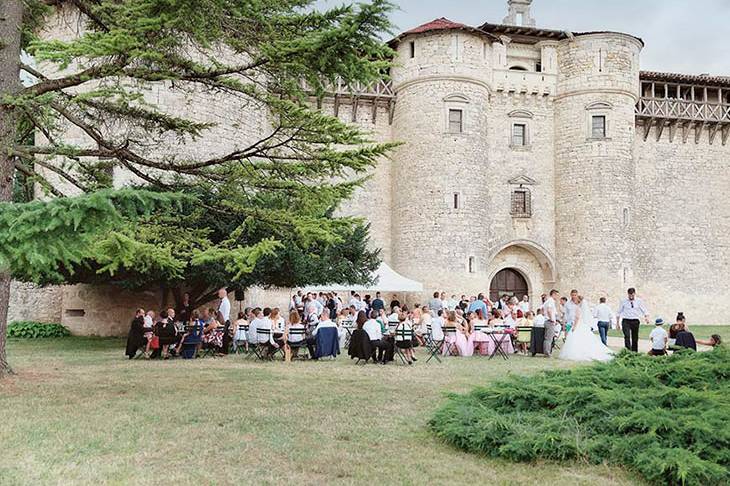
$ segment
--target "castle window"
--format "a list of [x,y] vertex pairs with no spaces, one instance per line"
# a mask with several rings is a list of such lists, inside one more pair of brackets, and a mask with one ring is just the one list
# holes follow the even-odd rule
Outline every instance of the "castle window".
[[475,266],[476,268],[475,261],[475,257],[471,256],[468,259],[468,272],[471,273],[475,273],[476,271]]
[[593,138],[606,138],[606,115],[593,115],[591,119],[591,133]]
[[624,208],[623,211],[623,224],[624,226],[628,226],[630,221],[630,217],[629,210],[628,208]]
[[460,197],[459,193],[453,193],[453,209],[459,209],[461,208],[461,204]]
[[536,61],[536,66],[535,71],[538,72],[542,72],[542,65],[540,61],[538,61],[537,63]]
[[531,217],[531,194],[529,190],[523,187],[513,190],[511,201],[511,216],[518,218],[527,218]]
[[449,109],[448,114],[448,129],[449,133],[463,133],[463,111],[458,109]]
[[514,123],[512,131],[512,142],[511,142],[513,146],[523,146],[527,145],[527,125],[523,123]]
[[415,42],[413,41],[412,40],[409,44],[410,59],[411,58],[415,58]]

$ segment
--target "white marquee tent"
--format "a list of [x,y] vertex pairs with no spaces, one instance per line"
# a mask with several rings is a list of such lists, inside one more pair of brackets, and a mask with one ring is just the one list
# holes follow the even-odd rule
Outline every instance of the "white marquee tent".
[[368,286],[339,284],[332,284],[316,286],[311,286],[304,289],[305,292],[320,291],[350,291],[348,290],[361,291],[402,292],[419,292],[423,291],[423,284],[403,276],[396,272],[383,261],[374,273],[373,278],[373,284]]

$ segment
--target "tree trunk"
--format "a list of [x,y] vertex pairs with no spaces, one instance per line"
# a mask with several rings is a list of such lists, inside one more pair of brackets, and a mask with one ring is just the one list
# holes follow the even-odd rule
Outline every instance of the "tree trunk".
[[[17,136],[17,114],[14,110],[2,104],[2,97],[16,93],[21,87],[19,77],[20,71],[21,35],[23,8],[23,2],[19,0],[1,0],[0,5],[0,202],[12,201],[14,169],[14,161],[9,152],[10,147],[15,144]],[[10,292],[10,276],[7,272],[0,269],[0,378],[12,372],[7,361],[6,350],[7,319],[8,315]]]

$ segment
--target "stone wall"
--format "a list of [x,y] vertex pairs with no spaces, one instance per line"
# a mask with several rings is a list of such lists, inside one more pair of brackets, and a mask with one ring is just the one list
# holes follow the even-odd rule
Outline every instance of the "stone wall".
[[60,323],[62,314],[62,291],[61,287],[52,286],[43,288],[30,284],[14,281],[11,284],[8,322],[17,321],[34,321],[48,323]]
[[710,145],[708,130],[704,128],[699,143],[694,143],[694,132],[684,144],[680,131],[671,142],[666,129],[658,141],[654,127],[645,142],[643,138],[643,127],[639,127],[634,145],[634,158],[636,166],[636,206],[630,211],[631,225],[635,227],[639,236],[635,258],[634,279],[653,313],[661,315],[666,319],[673,319],[678,311],[683,311],[690,322],[706,324],[730,324],[723,304],[730,303],[730,283],[727,277],[730,273],[730,197],[727,192],[730,185],[730,146],[721,144],[719,134]]

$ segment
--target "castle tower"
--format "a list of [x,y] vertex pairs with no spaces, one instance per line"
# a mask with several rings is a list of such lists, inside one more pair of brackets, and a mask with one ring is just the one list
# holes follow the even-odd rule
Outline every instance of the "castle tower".
[[632,209],[635,189],[635,172],[632,158],[635,126],[635,106],[639,96],[639,56],[644,44],[639,38],[620,33],[596,33],[572,36],[560,42],[558,49],[558,84],[555,102],[556,253],[559,264],[559,288],[566,290],[577,287],[595,302],[599,294],[621,295],[631,279],[633,236],[627,215]]
[[[489,213],[477,221],[472,208],[488,206],[485,188],[488,176],[486,172],[487,151],[486,130],[492,73],[492,42],[495,38],[485,32],[441,18],[404,33],[390,43],[397,53],[392,73],[393,85],[398,97],[393,118],[393,139],[404,143],[393,156],[392,196],[393,200],[392,230],[394,267],[398,272],[422,282],[425,289],[445,288],[455,291],[454,282],[458,281],[468,291],[470,255],[486,254],[486,247],[478,253],[468,247],[475,241],[486,243],[490,226]],[[484,281],[475,282],[474,288],[484,288]]]
[[535,26],[536,24],[535,20],[531,15],[530,9],[531,9],[532,0],[508,0],[508,15],[503,20],[503,24],[519,26]]

